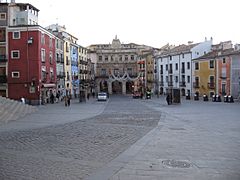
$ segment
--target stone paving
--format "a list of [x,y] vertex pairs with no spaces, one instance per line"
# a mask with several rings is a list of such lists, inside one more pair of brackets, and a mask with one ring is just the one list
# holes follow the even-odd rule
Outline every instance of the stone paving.
[[161,119],[159,125],[119,156],[89,177],[87,179],[95,180],[99,179],[104,180],[157,180],[161,179],[166,180],[203,180],[240,180],[240,102],[232,103],[223,103],[196,101],[187,101],[183,100],[182,104],[168,106],[163,98],[140,101],[145,105],[162,113]]
[[[102,102],[92,101],[83,105],[76,102],[72,103],[71,107],[65,107],[61,104],[48,105],[39,109],[39,111],[20,120],[1,127],[0,130],[0,179],[8,180],[15,179],[19,180],[34,179],[82,179],[90,175],[98,169],[105,166],[109,162],[114,159],[156,126],[160,118],[160,112],[152,109],[128,97],[113,97],[107,102]],[[85,115],[81,114],[80,106],[85,110]],[[92,112],[92,118],[90,111]]]

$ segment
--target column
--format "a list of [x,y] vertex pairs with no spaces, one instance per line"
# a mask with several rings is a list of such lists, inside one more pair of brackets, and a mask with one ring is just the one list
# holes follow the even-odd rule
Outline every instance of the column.
[[122,81],[122,94],[125,95],[126,93],[126,81]]
[[112,81],[108,81],[108,92],[111,96],[112,92]]

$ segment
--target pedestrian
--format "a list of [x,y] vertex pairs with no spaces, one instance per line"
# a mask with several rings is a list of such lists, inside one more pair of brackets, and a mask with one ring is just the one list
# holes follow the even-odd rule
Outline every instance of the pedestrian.
[[54,97],[53,93],[51,93],[50,98],[51,103],[53,104],[54,102]]
[[64,96],[65,106],[68,106],[68,100],[67,95]]
[[60,93],[59,90],[56,94],[56,102],[59,102]]
[[70,98],[71,100],[70,94],[67,99],[67,103],[69,107],[70,105]]
[[166,99],[168,106],[170,103],[170,98],[169,94],[167,94]]

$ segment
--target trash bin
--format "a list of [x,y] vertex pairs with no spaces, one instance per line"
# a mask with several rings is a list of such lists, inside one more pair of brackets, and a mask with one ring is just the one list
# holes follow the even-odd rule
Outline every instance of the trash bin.
[[212,102],[216,102],[216,95],[213,95],[212,98]]
[[228,100],[229,100],[227,95],[225,95],[224,98],[224,102],[228,102]]
[[190,100],[190,94],[186,94],[186,100]]
[[203,101],[208,101],[208,97],[205,93],[203,96]]
[[234,101],[233,96],[228,96],[228,101],[229,103],[233,103]]
[[194,99],[195,101],[199,100],[199,94],[195,93],[194,95]]
[[216,96],[216,102],[221,102],[221,96],[217,95]]

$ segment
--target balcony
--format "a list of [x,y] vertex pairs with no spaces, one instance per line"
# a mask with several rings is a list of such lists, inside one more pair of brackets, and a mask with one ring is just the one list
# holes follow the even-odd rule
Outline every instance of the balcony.
[[3,62],[7,62],[7,60],[6,55],[0,55],[0,63]]
[[186,87],[186,82],[184,81],[180,82],[179,81],[179,86],[182,87]]
[[210,82],[209,84],[208,82],[208,88],[211,89],[215,89],[215,85],[214,82]]
[[65,76],[65,72],[57,72],[57,78],[64,78]]
[[100,74],[102,75],[97,75],[96,78],[108,78],[108,75],[106,74]]
[[197,82],[193,83],[193,87],[195,88],[199,88],[200,86],[199,87],[199,82],[195,83]]
[[226,75],[222,75],[219,77],[223,80],[226,80],[227,79]]
[[164,82],[162,81],[160,81],[159,84],[160,86],[164,86]]
[[0,75],[0,83],[7,83],[7,76],[5,75]]
[[168,82],[168,87],[172,87],[173,86],[173,82],[169,81],[171,82]]

